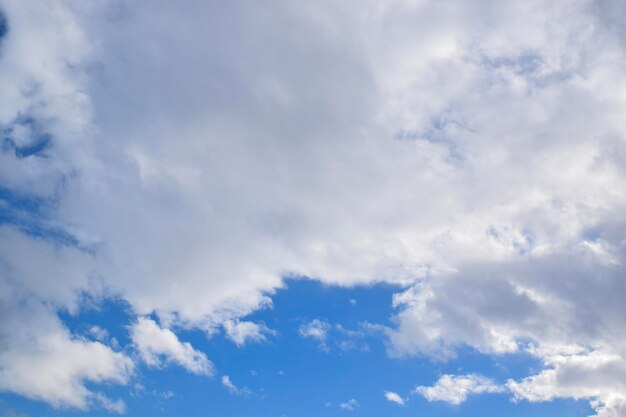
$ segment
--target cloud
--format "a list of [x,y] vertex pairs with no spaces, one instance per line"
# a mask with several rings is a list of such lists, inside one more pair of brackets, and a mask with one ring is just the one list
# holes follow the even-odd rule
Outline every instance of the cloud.
[[112,400],[102,394],[98,393],[93,398],[105,409],[110,412],[113,412],[119,414],[126,414],[126,406],[124,402],[120,399],[116,400]]
[[228,320],[223,324],[227,337],[237,345],[240,347],[249,342],[262,342],[267,340],[266,334],[273,335],[276,333],[263,324],[258,324],[250,321]]
[[[580,351],[612,353],[615,362],[613,367],[595,369],[601,376],[593,372],[573,372],[578,387],[588,387],[597,394],[589,394],[586,398],[599,398],[600,406],[612,409],[614,394],[620,388],[597,384],[596,378],[604,378],[609,382],[624,357],[624,340],[621,335],[620,320],[624,313],[622,304],[613,300],[622,290],[619,268],[605,264],[607,258],[590,251],[585,247],[576,246],[566,255],[547,255],[536,258],[532,264],[522,261],[506,262],[501,265],[480,265],[466,269],[467,275],[452,274],[435,281],[428,280],[395,298],[401,310],[398,316],[400,326],[391,333],[391,354],[404,355],[420,352],[442,358],[453,357],[457,345],[468,344],[487,354],[506,352],[521,352],[528,340],[541,347],[532,349],[533,354],[546,365],[545,374],[517,387],[536,386],[552,378],[553,388],[545,391],[550,399],[553,392],[570,393],[572,398],[583,398],[574,394],[578,391],[565,389],[573,384],[560,377],[553,359],[575,347]],[[533,400],[531,392],[518,398]],[[467,296],[476,302],[466,304]],[[596,387],[603,391],[602,395],[595,391]],[[612,226],[613,231],[621,230]]]
[[103,341],[104,341],[109,338],[109,334],[107,330],[100,327],[101,326],[94,325],[89,328],[89,334],[93,336],[96,340]]
[[319,342],[318,347],[325,352],[329,352],[331,348],[331,344],[343,351],[357,351],[366,352],[370,351],[370,347],[365,339],[369,337],[379,336],[389,329],[381,325],[376,325],[366,322],[361,322],[356,329],[352,329],[346,328],[340,324],[332,324],[326,321],[318,319],[315,319],[307,323],[300,325],[298,331],[301,337],[313,339]]
[[328,322],[322,321],[318,319],[314,319],[308,323],[302,324],[299,328],[299,333],[302,337],[315,339],[320,342],[325,342],[327,338],[328,332],[331,326]]
[[[29,303],[12,310],[10,316],[2,316],[3,334],[14,334],[10,340],[2,339],[2,354],[0,358],[0,390],[13,392],[32,399],[43,400],[56,407],[72,407],[88,411],[94,401],[108,409],[111,403],[101,401],[102,395],[87,388],[87,384],[109,383],[126,385],[133,373],[134,366],[131,359],[103,344],[72,336],[67,329],[42,306],[36,306]],[[7,333],[17,331],[20,334]]]
[[201,375],[206,375],[211,376],[214,372],[213,364],[209,361],[204,353],[196,350],[187,342],[180,342],[177,336],[170,330],[166,328],[162,328],[154,321],[145,317],[139,317],[135,323],[131,326],[130,333],[131,339],[141,358],[148,366],[158,367],[165,363],[174,363],[185,368],[190,372]]
[[315,319],[307,323],[300,325],[298,331],[301,337],[306,338],[310,338],[315,340],[319,343],[318,347],[323,351],[328,352],[329,348],[327,344],[328,333],[331,328],[331,325],[325,321]]
[[231,394],[240,395],[249,395],[251,391],[247,388],[242,388],[238,387],[231,381],[229,376],[227,375],[223,375],[221,379],[222,385],[227,388],[227,389]]
[[440,377],[438,381],[432,386],[419,386],[415,388],[415,392],[423,396],[429,401],[442,401],[457,405],[462,403],[467,399],[468,395],[487,393],[499,393],[505,391],[503,387],[496,384],[491,380],[480,375],[473,374],[458,376],[446,374]]
[[524,378],[520,381],[510,380],[504,385],[500,385],[483,376],[474,374],[460,376],[444,375],[431,387],[421,386],[416,388],[415,392],[423,396],[429,401],[443,401],[458,405],[465,401],[468,395],[488,393],[512,393],[514,401],[546,402],[558,398],[587,399],[596,412],[598,417],[618,417],[626,408],[625,384],[626,370],[623,357],[613,352],[598,350],[588,350],[574,345],[566,347],[560,346],[547,347],[540,349],[532,348],[529,352],[545,361],[545,369],[535,375]]
[[223,375],[221,379],[222,383],[231,393],[235,393],[239,391],[238,390],[236,386],[230,381],[230,377],[227,375]]
[[350,411],[351,412],[355,410],[355,409],[359,407],[359,403],[355,399],[351,399],[347,401],[339,404],[339,408],[342,410]]
[[[476,0],[452,4],[437,2],[321,2],[303,7],[284,2],[272,7],[234,3],[218,8],[206,2],[96,3],[7,0],[2,7],[9,28],[0,45],[1,127],[15,146],[5,146],[0,153],[1,207],[10,226],[3,226],[0,251],[3,287],[41,309],[42,334],[62,334],[65,348],[105,349],[103,363],[125,362],[111,349],[78,341],[58,324],[57,310],[81,311],[81,293],[101,298],[106,292],[127,301],[138,318],[155,313],[163,325],[212,330],[265,306],[285,276],[315,278],[325,284],[347,286],[385,281],[409,288],[395,296],[397,328],[388,333],[390,355],[453,357],[458,347],[469,346],[487,354],[522,351],[524,344],[595,347],[623,358],[624,234],[626,135],[624,124],[624,25],[617,1],[527,1],[522,5]],[[88,395],[75,390],[73,396],[47,393],[26,377],[6,389],[54,402],[56,398],[82,408]],[[15,151],[44,137],[50,141],[41,155]],[[29,360],[10,331],[2,343],[21,360]],[[610,389],[599,397],[599,410],[618,410]],[[68,387],[82,387],[83,373],[70,369]],[[204,363],[191,347],[173,349],[193,358],[186,364]],[[94,379],[120,381],[112,366]],[[14,318],[31,314],[11,304],[7,314]],[[579,384],[592,387],[590,375],[578,374]],[[185,23],[162,32],[172,18]],[[542,356],[548,371],[556,369]],[[294,28],[298,37],[283,36]]]
[[623,356],[614,352],[602,350],[596,350],[588,351],[580,348],[572,350],[559,352],[555,351],[548,353],[543,352],[546,368],[536,375],[525,378],[519,382],[510,380],[507,385],[514,395],[515,400],[526,400],[534,402],[550,401],[557,398],[589,399],[598,417],[616,417],[622,415],[626,410],[626,366]]
[[[3,225],[0,230],[0,307],[0,390],[12,392],[29,398],[48,402],[55,407],[70,407],[87,410],[95,403],[106,408],[107,404],[97,400],[103,396],[90,388],[99,383],[126,385],[134,373],[134,362],[123,353],[115,350],[100,341],[91,341],[70,332],[56,315],[54,307],[61,306],[69,312],[75,311],[76,305],[73,291],[82,286],[89,287],[89,282],[83,274],[89,271],[90,259],[79,251],[65,247],[55,248],[42,239],[23,235],[13,228]],[[64,285],[55,286],[51,277],[63,277]],[[98,293],[97,287],[92,289],[92,294]]]
[[344,339],[337,343],[341,349],[346,350],[357,347],[356,339],[361,339],[375,331],[369,323],[359,323],[359,330],[351,330],[344,327],[340,324],[332,324],[324,320],[316,319],[299,326],[298,331],[301,337],[306,338],[310,338],[316,340],[327,347],[326,342],[330,339],[331,333]]
[[385,397],[388,401],[393,402],[399,405],[404,406],[406,402],[406,400],[398,394],[394,392],[390,391],[385,391],[384,394]]

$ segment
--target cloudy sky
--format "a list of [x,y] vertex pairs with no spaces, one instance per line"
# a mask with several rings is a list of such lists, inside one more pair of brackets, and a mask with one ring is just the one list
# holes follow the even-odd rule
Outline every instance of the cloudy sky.
[[321,0],[317,1],[109,0],[0,0],[0,417],[67,416],[359,416],[626,416],[626,4],[621,0]]

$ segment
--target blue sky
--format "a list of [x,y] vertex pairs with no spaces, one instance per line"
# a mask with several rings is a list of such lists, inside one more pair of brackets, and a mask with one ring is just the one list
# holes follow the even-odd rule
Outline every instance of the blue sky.
[[[318,341],[303,337],[298,330],[300,326],[316,319],[350,330],[358,329],[363,322],[390,325],[389,318],[393,313],[390,301],[395,288],[385,285],[344,289],[325,286],[306,280],[290,280],[272,298],[272,307],[257,312],[244,319],[266,324],[277,333],[265,342],[238,347],[221,333],[210,338],[198,331],[180,331],[179,336],[210,356],[218,371],[218,376],[210,378],[192,375],[175,366],[158,369],[143,368],[127,387],[102,386],[108,396],[123,398],[128,407],[126,415],[201,416],[209,412],[224,416],[256,415],[261,416],[279,416],[354,415],[373,416],[385,413],[399,416],[421,414],[433,416],[472,416],[477,414],[523,416],[551,416],[556,414],[586,417],[591,410],[585,401],[559,400],[547,403],[512,403],[508,395],[499,394],[471,397],[463,405],[452,405],[445,402],[430,402],[411,392],[419,385],[430,385],[443,374],[474,373],[489,374],[499,381],[525,376],[540,364],[528,355],[507,355],[490,357],[468,349],[460,349],[458,358],[447,362],[434,362],[426,358],[389,358],[381,340],[374,335],[350,336],[341,331],[330,329],[326,348],[321,348]],[[127,329],[133,320],[125,303],[109,301],[75,315],[61,313],[65,323],[76,334],[90,336],[89,329],[96,324],[106,330],[124,346],[130,346]],[[77,415],[76,411],[58,410],[43,404],[4,394],[2,408],[21,414],[47,416]],[[227,375],[246,393],[232,394],[221,384],[220,375]],[[409,400],[404,407],[384,399],[384,391],[395,391]],[[355,398],[358,404],[353,411],[341,409],[339,405]],[[89,415],[111,415],[106,411],[95,409]],[[353,341],[356,346],[342,347],[340,342]]]
[[479,415],[623,417],[626,413],[626,283],[626,169],[626,6],[622,0],[451,0],[325,0],[306,2],[67,0],[0,0],[0,417],[108,415],[234,416],[381,415],[469,416]]

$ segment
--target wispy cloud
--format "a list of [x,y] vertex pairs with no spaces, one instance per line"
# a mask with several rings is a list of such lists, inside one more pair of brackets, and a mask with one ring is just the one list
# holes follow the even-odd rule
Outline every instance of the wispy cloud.
[[248,395],[252,392],[247,388],[243,387],[243,388],[237,386],[233,383],[228,375],[223,375],[221,379],[222,384],[231,394],[240,395]]
[[343,402],[339,404],[339,408],[343,410],[350,411],[354,411],[357,407],[358,409],[359,405],[358,401],[354,399],[350,399],[349,401]]

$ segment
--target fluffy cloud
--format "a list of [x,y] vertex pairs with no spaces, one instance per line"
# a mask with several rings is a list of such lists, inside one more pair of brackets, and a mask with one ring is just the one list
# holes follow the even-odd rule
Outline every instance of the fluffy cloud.
[[242,346],[249,342],[261,342],[267,340],[266,335],[270,334],[274,334],[276,333],[264,325],[248,321],[228,320],[223,325],[225,331],[228,338],[234,342],[238,346]]
[[163,362],[178,364],[193,373],[204,375],[213,375],[213,364],[209,361],[204,353],[197,351],[187,342],[180,342],[177,336],[170,330],[166,328],[161,328],[155,321],[141,316],[131,328],[131,339],[142,359],[148,366],[159,367]]
[[[395,301],[401,308],[398,318],[400,326],[391,333],[391,353],[402,355],[421,353],[443,358],[453,356],[457,346],[470,345],[485,353],[517,352],[525,349],[545,363],[547,369],[536,376],[515,384],[517,397],[534,401],[543,401],[558,397],[587,398],[598,403],[597,409],[614,408],[614,398],[622,397],[623,387],[612,382],[619,375],[625,352],[621,318],[625,313],[623,304],[616,299],[623,293],[622,269],[612,263],[607,265],[606,253],[590,251],[588,245],[576,245],[569,254],[547,255],[534,258],[532,262],[525,261],[505,262],[501,265],[481,265],[465,268],[467,275],[451,274],[436,280],[426,280],[397,297]],[[594,365],[599,358],[611,358],[612,366],[606,367]],[[529,339],[539,346],[531,348],[525,345]],[[611,233],[619,233],[619,229],[612,225]],[[598,379],[605,379],[607,384],[597,384]]]
[[[626,141],[623,120],[626,55],[620,2],[579,0],[507,2],[370,1],[264,5],[234,2],[219,6],[206,2],[41,1],[6,0],[3,5],[9,30],[0,43],[1,129],[6,138],[0,157],[3,219],[17,226],[2,232],[14,245],[1,245],[0,256],[14,265],[0,278],[4,287],[47,306],[39,323],[55,333],[56,309],[80,309],[80,294],[113,294],[128,301],[139,318],[155,312],[163,325],[197,327],[209,332],[266,305],[284,276],[315,278],[327,284],[352,285],[384,281],[408,286],[396,299],[398,328],[389,335],[391,354],[451,357],[459,346],[470,346],[488,354],[518,351],[528,339],[538,346],[575,346],[624,357],[624,228]],[[157,341],[143,340],[149,360],[161,355],[205,373],[206,358],[148,319],[140,318],[136,324]],[[605,415],[621,408],[611,385],[601,393],[585,391]],[[519,383],[519,398],[533,398],[531,385],[548,383],[543,373]],[[543,353],[547,375],[562,369]],[[105,348],[115,358],[115,351],[72,338],[66,331],[65,342]],[[26,154],[43,136],[48,141],[39,154]],[[73,371],[68,386],[80,386],[84,374]],[[590,374],[579,373],[578,384],[593,386]],[[92,379],[104,380],[119,373],[102,371]],[[78,394],[72,404],[83,407],[87,394]],[[48,255],[33,263],[32,250]],[[564,397],[579,391],[555,390]],[[21,314],[9,306],[9,317]],[[22,394],[27,389],[6,387]]]
[[525,378],[520,381],[510,380],[504,385],[500,385],[481,375],[472,374],[459,376],[451,375],[444,375],[432,386],[419,386],[414,391],[423,396],[429,401],[444,401],[453,404],[462,404],[470,394],[497,393],[511,393],[514,401],[526,400],[532,402],[544,402],[559,398],[588,399],[599,417],[620,417],[626,409],[626,386],[624,382],[626,377],[626,368],[624,358],[614,352],[599,350],[586,350],[580,347],[572,346],[552,346],[541,349],[531,348],[530,353],[544,360],[545,369],[538,374]]
[[460,404],[466,400],[468,395],[475,394],[504,392],[504,388],[496,384],[491,380],[480,375],[472,374],[459,376],[451,375],[442,375],[439,379],[433,386],[420,386],[416,387],[415,392],[421,394],[429,401],[444,401],[456,405]]
[[302,337],[315,339],[320,342],[325,342],[328,336],[328,332],[331,328],[330,324],[324,321],[317,319],[315,319],[307,323],[303,324],[299,328],[299,333]]
[[[116,351],[100,342],[90,341],[72,334],[55,315],[54,307],[62,307],[69,312],[76,308],[75,291],[80,288],[91,288],[93,294],[98,293],[98,284],[88,282],[87,275],[91,265],[89,257],[79,251],[68,248],[51,246],[46,240],[23,235],[13,228],[2,226],[0,232],[0,285],[0,390],[13,392],[34,399],[46,401],[57,407],[73,407],[85,410],[96,404],[106,407],[115,404],[118,411],[123,408],[123,402],[110,400],[102,394],[88,389],[87,384],[107,383],[126,384],[132,376],[134,368],[132,360],[121,352]],[[63,285],[55,285],[55,278],[63,279]]]
[[329,351],[329,347],[327,343],[328,333],[332,326],[327,322],[319,319],[315,319],[307,323],[300,325],[298,331],[301,337],[306,338],[315,339],[318,343],[318,348],[323,351],[327,352]]
[[95,325],[91,327],[90,326],[89,332],[96,340],[103,341],[109,338],[109,334],[107,330],[100,327],[100,326]]
[[399,405],[405,405],[406,400],[398,394],[394,392],[389,391],[385,391],[384,393],[385,397],[388,401],[393,402]]
[[598,417],[616,417],[624,415],[626,411],[626,362],[621,354],[609,351],[602,350],[587,351],[570,347],[567,351],[543,353],[541,356],[545,358],[546,369],[536,375],[526,378],[519,382],[509,381],[508,385],[517,400],[523,399],[534,402],[547,401],[558,398],[592,399],[591,404],[596,410]]
[[[109,400],[101,394],[92,392],[86,387],[87,383],[98,383],[109,382],[119,384],[126,384],[132,374],[133,362],[122,353],[113,351],[102,343],[72,338],[60,323],[46,323],[42,333],[34,334],[28,332],[19,338],[26,340],[12,341],[8,349],[3,350],[0,362],[0,390],[9,391],[34,399],[46,401],[57,407],[75,407],[86,411],[94,402],[107,407],[111,405],[115,411],[123,410],[123,402]],[[33,322],[27,319],[20,322],[20,327]],[[10,326],[5,332],[13,330]]]

